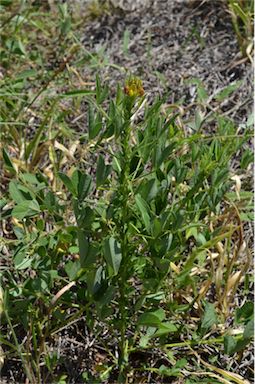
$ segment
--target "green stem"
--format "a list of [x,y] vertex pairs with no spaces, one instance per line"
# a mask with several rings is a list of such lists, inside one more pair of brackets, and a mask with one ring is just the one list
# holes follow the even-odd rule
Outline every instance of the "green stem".
[[28,378],[30,383],[34,383],[35,382],[34,378],[34,374],[31,371],[26,360],[25,359],[22,352],[22,348],[18,341],[14,328],[13,328],[11,320],[9,316],[8,311],[5,311],[5,316],[9,326],[11,330],[12,335],[15,343],[16,349],[19,355],[23,365],[24,369],[26,373],[27,378]]
[[132,105],[130,104],[126,110],[126,122],[121,137],[122,159],[122,169],[120,177],[120,198],[122,202],[120,225],[120,239],[122,256],[122,260],[118,283],[120,294],[120,308],[119,306],[120,313],[121,331],[120,350],[119,367],[120,371],[119,382],[122,382],[122,376],[126,363],[126,338],[127,318],[126,314],[127,298],[126,292],[127,272],[127,266],[129,253],[128,248],[128,238],[127,233],[128,213],[129,183],[130,160],[131,156],[130,140],[131,130],[131,126],[130,122]]
[[[163,348],[185,347],[187,346],[206,345],[220,344],[224,343],[224,337],[218,337],[220,338],[215,338],[204,340],[187,340],[183,342],[181,342],[166,344],[162,345]],[[142,348],[131,348],[130,347],[129,352],[135,352],[140,350],[157,348],[156,347],[152,345],[148,345]],[[241,340],[243,336],[242,334],[234,336],[233,336],[236,341]]]

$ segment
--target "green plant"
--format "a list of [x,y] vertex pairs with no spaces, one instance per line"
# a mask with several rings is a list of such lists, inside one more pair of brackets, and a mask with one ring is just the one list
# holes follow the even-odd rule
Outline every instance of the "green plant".
[[232,23],[237,37],[241,52],[244,57],[248,56],[248,57],[252,63],[252,54],[254,45],[253,41],[254,35],[254,0],[228,0],[228,5],[232,20]]
[[[110,165],[99,154],[94,184],[91,176],[78,170],[73,173],[71,179],[61,172],[59,176],[73,197],[73,207],[78,227],[78,237],[80,253],[80,262],[75,262],[77,271],[75,280],[82,278],[86,283],[87,300],[95,302],[99,318],[107,323],[110,329],[119,329],[119,381],[124,380],[129,354],[139,337],[141,347],[145,347],[153,338],[167,338],[169,334],[179,335],[182,329],[182,325],[168,320],[171,312],[177,311],[186,312],[203,297],[196,290],[196,278],[190,277],[190,272],[204,262],[208,250],[217,247],[219,243],[232,238],[239,227],[227,224],[228,208],[224,211],[221,206],[232,183],[229,177],[229,159],[242,146],[246,139],[241,136],[234,141],[230,140],[236,130],[229,120],[218,117],[218,134],[213,136],[207,136],[201,133],[201,120],[195,119],[196,132],[188,138],[176,124],[174,115],[163,116],[161,110],[163,100],[158,100],[144,112],[143,122],[137,125],[133,122],[143,103],[143,90],[138,79],[128,80],[123,93],[118,89],[115,101],[110,101],[108,111],[104,111],[102,106],[107,97],[107,88],[101,86],[98,78],[95,99],[89,100],[89,139],[94,140],[95,148],[105,154]],[[175,299],[169,299],[164,292],[171,286],[169,293],[192,287],[195,295],[191,305],[177,305]],[[170,277],[176,262],[180,264],[182,269],[174,280]],[[184,257],[188,247],[187,242],[192,236],[195,242],[195,248]],[[221,213],[227,219],[223,227],[218,226],[216,216]],[[91,193],[95,194],[97,188],[99,194],[97,200],[91,199]],[[105,147],[102,142],[110,139],[115,141]],[[127,330],[133,334],[133,338],[127,339]],[[226,277],[230,275],[234,262],[230,271],[228,266]],[[213,269],[210,279],[215,278]],[[158,308],[160,302],[165,304]],[[90,208],[93,200],[94,208]]]
[[[83,17],[75,21],[67,5],[41,4],[5,0],[1,5],[5,11],[1,31],[0,58],[4,75],[1,79],[1,169],[2,187],[0,203],[3,231],[0,245],[2,261],[0,302],[2,357],[8,364],[14,357],[20,366],[21,380],[33,383],[48,382],[67,382],[69,378],[63,362],[65,355],[56,348],[55,338],[80,318],[107,355],[107,362],[95,365],[93,372],[83,372],[79,378],[85,382],[124,381],[129,372],[149,372],[161,378],[192,376],[195,364],[181,350],[174,358],[172,348],[201,348],[205,345],[224,346],[226,354],[232,355],[243,350],[251,339],[251,317],[237,315],[236,324],[245,328],[236,335],[229,330],[223,334],[220,327],[232,312],[232,299],[250,264],[249,252],[243,245],[243,221],[251,220],[251,192],[241,190],[238,173],[249,167],[253,157],[247,142],[251,133],[251,117],[240,133],[231,120],[221,116],[221,104],[241,84],[235,83],[210,97],[200,80],[192,79],[197,88],[196,112],[185,116],[187,110],[181,105],[166,105],[167,96],[148,105],[140,79],[128,79],[124,91],[118,86],[115,98],[111,96],[107,85],[102,85],[98,77],[90,84],[82,80],[78,70],[84,64],[97,69],[106,66],[122,69],[109,61],[103,47],[92,55],[85,49],[74,32],[74,26],[83,24]],[[135,354],[152,352],[155,346],[159,354],[167,354],[168,362],[155,367],[141,361],[139,368],[133,366]],[[73,129],[70,120],[82,117],[87,110],[87,132],[80,133]],[[231,170],[231,159],[237,151],[241,152],[240,170]],[[95,3],[90,15],[96,17],[109,10]],[[123,53],[128,54],[129,31],[125,31],[123,41]],[[214,283],[217,290],[210,303],[206,295]],[[214,134],[207,133],[210,123],[214,126]],[[249,274],[244,289],[249,290]],[[241,268],[238,260],[245,254]],[[87,89],[88,85],[95,85],[95,90]],[[106,338],[100,337],[102,330],[106,333]],[[185,363],[193,365],[185,371]],[[44,44],[38,45],[38,35]],[[164,84],[164,78],[158,73],[158,77]]]
[[[14,239],[1,240],[10,252],[5,261],[10,265],[2,271],[2,284],[5,294],[1,324],[12,332],[1,337],[2,344],[20,357],[27,377],[33,383],[57,379],[55,371],[60,361],[48,348],[50,337],[85,313],[86,325],[96,334],[104,326],[118,344],[118,357],[114,356],[109,345],[104,345],[112,361],[101,367],[99,377],[91,378],[99,381],[116,374],[119,382],[125,382],[131,365],[132,354],[158,346],[163,349],[188,345],[225,344],[226,353],[233,353],[245,347],[251,338],[249,322],[243,335],[207,338],[208,334],[227,318],[234,293],[250,264],[249,256],[241,269],[237,262],[242,246],[242,213],[250,203],[251,195],[241,191],[229,192],[235,185],[229,165],[232,157],[239,150],[243,151],[246,167],[253,159],[244,147],[250,135],[249,124],[244,134],[237,134],[234,124],[228,119],[210,110],[208,102],[209,97],[201,82],[196,81],[198,97],[196,114],[186,122],[192,132],[188,136],[179,123],[178,105],[164,106],[164,99],[158,99],[151,105],[146,105],[146,97],[140,79],[134,78],[128,79],[123,90],[118,86],[115,99],[109,97],[109,90],[97,77],[95,91],[76,90],[64,93],[53,100],[48,115],[62,97],[85,98],[88,106],[88,132],[84,139],[86,143],[85,170],[82,162],[78,168],[72,164],[68,170],[60,164],[54,171],[54,184],[36,167],[33,174],[25,167],[16,172],[13,157],[4,148],[3,157],[8,184],[8,199],[1,199],[2,220],[12,222]],[[143,367],[161,376],[182,376],[183,367],[181,359],[168,368],[164,365],[158,368]],[[40,127],[26,151],[37,151],[39,138],[44,129]],[[216,286],[215,304],[208,303],[205,296],[213,282]],[[232,85],[215,96],[215,101],[221,103],[225,96],[237,88]],[[191,328],[186,319],[193,310],[201,320]],[[207,134],[203,127],[214,120],[216,128],[214,135]],[[33,160],[33,155],[27,158],[27,167]],[[18,328],[16,323],[17,313],[21,320]],[[237,238],[239,247],[234,247]],[[21,343],[25,336],[27,343]]]

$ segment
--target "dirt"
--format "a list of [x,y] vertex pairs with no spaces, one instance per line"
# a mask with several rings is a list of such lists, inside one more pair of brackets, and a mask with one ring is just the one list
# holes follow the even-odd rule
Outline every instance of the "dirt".
[[[183,105],[187,105],[195,100],[196,94],[194,85],[187,83],[193,78],[199,79],[204,83],[209,95],[215,94],[219,90],[233,82],[241,80],[243,84],[222,106],[224,112],[234,109],[228,115],[238,123],[243,122],[251,112],[253,81],[252,68],[248,59],[242,58],[230,16],[222,1],[160,0],[129,1],[123,2],[115,0],[109,3],[115,6],[110,8],[99,17],[85,26],[82,41],[84,46],[90,53],[95,54],[102,65],[100,72],[102,77],[115,87],[117,81],[123,81],[126,75],[130,73],[141,77],[144,83],[144,88],[149,98],[154,98],[159,94],[168,94],[168,100],[171,104],[181,100]],[[94,75],[91,70],[84,68],[84,76],[92,79]],[[122,69],[113,68],[117,65]]]

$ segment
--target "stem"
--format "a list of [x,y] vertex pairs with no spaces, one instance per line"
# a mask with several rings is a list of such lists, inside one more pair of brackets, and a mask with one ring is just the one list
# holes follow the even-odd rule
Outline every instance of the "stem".
[[19,343],[14,329],[12,325],[12,323],[7,310],[5,312],[5,316],[9,326],[11,330],[12,335],[15,343],[16,349],[19,355],[23,365],[24,369],[26,373],[27,378],[29,379],[30,383],[35,383],[34,375],[31,371],[28,365],[28,363],[23,356],[22,349],[21,345]]
[[[193,340],[188,340],[181,342],[172,343],[168,344],[164,344],[162,347],[166,348],[183,347],[199,345],[207,345],[220,344],[224,343],[224,337],[218,337],[220,338],[215,338],[204,340],[197,340],[199,341]],[[148,349],[153,350],[151,349],[156,348],[156,346],[148,345],[142,348],[133,348],[129,349],[129,352],[134,352],[140,350]],[[242,334],[234,336],[233,336],[236,341],[241,340],[243,336]]]
[[120,232],[119,230],[122,256],[122,259],[118,283],[120,294],[120,303],[119,308],[120,312],[121,332],[120,348],[119,367],[120,371],[119,382],[123,379],[122,375],[127,362],[126,353],[126,337],[125,339],[127,324],[126,308],[127,300],[126,290],[127,274],[127,265],[129,257],[127,228],[128,230],[128,211],[129,185],[129,176],[131,152],[130,144],[131,126],[130,121],[131,115],[132,103],[130,103],[126,106],[124,127],[121,137],[122,161],[122,169],[119,181],[120,183],[120,198],[122,202],[120,224]]

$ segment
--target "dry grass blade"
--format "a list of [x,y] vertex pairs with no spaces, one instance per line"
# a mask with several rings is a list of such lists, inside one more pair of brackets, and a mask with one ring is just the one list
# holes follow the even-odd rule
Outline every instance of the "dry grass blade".
[[66,292],[73,287],[76,283],[73,281],[69,283],[65,286],[58,292],[57,293],[52,299],[50,304],[52,308],[53,306],[54,308],[54,306],[60,297]]
[[202,364],[211,370],[220,374],[226,378],[237,384],[249,384],[251,383],[247,380],[246,380],[238,374],[227,371],[212,365],[208,363],[201,358],[198,353],[191,348],[191,349],[193,353],[198,359]]

